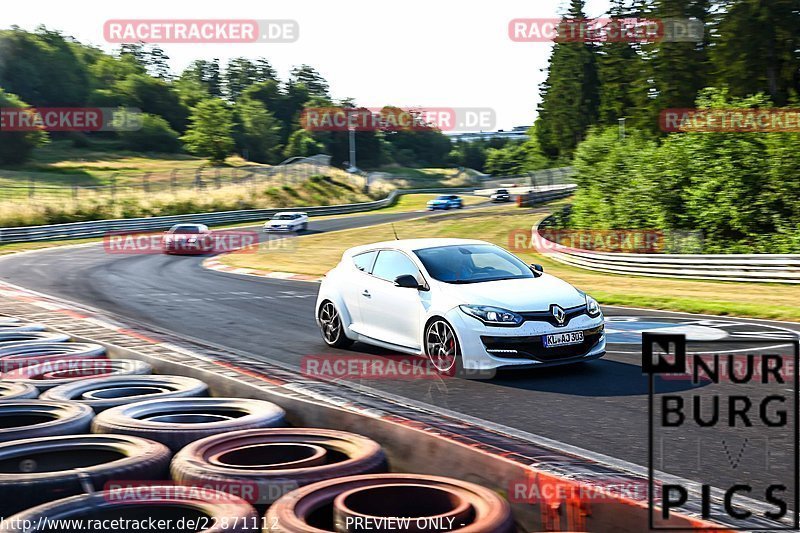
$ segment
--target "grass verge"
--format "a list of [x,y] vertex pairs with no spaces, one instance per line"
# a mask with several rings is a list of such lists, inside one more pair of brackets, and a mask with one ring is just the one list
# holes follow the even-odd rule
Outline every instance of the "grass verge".
[[[544,264],[546,271],[559,277],[592,294],[603,304],[627,306],[706,314],[800,321],[800,287],[778,284],[725,282],[656,278],[598,273],[561,264],[532,251],[517,252],[524,261]],[[369,227],[307,236],[298,239],[292,251],[258,254],[233,254],[222,257],[222,261],[231,266],[290,272],[319,276],[331,269],[339,260],[343,251],[349,247],[366,243],[394,239],[391,226],[386,224]],[[560,201],[533,211],[493,207],[393,223],[401,238],[428,237],[452,237],[479,238],[508,248],[511,230],[528,229],[549,211],[566,202]]]

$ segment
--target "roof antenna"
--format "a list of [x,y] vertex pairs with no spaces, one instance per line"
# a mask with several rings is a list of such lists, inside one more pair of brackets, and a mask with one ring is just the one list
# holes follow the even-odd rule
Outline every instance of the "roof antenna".
[[391,226],[394,234],[395,240],[400,240],[398,236],[394,226],[392,222]]

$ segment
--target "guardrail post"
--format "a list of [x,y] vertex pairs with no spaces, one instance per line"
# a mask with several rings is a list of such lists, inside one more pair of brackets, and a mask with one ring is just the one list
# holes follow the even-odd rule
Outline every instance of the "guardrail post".
[[174,168],[171,172],[170,179],[170,192],[174,195],[176,191],[177,179],[177,174],[178,170]]
[[31,175],[29,178],[28,196],[29,198],[33,198],[35,194],[35,177]]

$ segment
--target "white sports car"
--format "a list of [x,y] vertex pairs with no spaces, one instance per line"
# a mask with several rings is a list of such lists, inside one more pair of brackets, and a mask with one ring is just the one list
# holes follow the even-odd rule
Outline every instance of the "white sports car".
[[342,347],[360,341],[405,353],[423,355],[442,373],[489,370],[501,367],[538,367],[586,361],[602,357],[606,348],[603,316],[598,303],[591,297],[560,279],[544,273],[540,265],[528,265],[506,250],[483,241],[459,239],[412,239],[383,242],[351,248],[344,253],[341,262],[323,278],[316,305],[316,317],[325,341],[329,346]]
[[268,221],[264,223],[263,230],[267,232],[277,231],[290,232],[306,231],[308,227],[309,218],[306,212],[278,212]]

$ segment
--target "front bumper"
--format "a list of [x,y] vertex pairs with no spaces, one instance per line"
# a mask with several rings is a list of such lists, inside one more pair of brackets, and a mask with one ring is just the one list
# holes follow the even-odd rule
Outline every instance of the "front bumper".
[[428,204],[427,207],[428,210],[438,210],[436,209],[446,210],[450,208],[450,204]]
[[[479,370],[508,367],[521,368],[545,367],[586,361],[602,357],[606,350],[606,337],[602,315],[594,318],[584,314],[573,318],[566,327],[556,327],[544,321],[529,320],[517,327],[495,327],[486,325],[455,308],[444,316],[454,327],[460,343],[464,368]],[[580,344],[549,348],[543,347],[542,336],[573,331],[584,331],[584,341]]]
[[297,231],[298,228],[295,226],[268,226],[263,228],[265,232],[292,232]]

